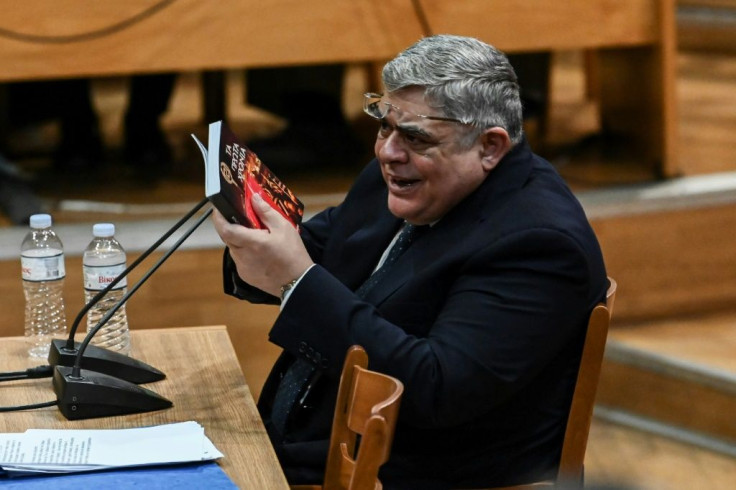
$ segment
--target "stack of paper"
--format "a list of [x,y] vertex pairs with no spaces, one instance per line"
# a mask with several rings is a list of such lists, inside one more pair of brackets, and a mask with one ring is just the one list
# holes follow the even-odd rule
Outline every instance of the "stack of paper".
[[203,427],[195,421],[157,426],[128,429],[94,430],[56,430],[30,429],[23,433],[0,434],[0,468],[12,476],[33,474],[82,472],[129,467],[171,464],[214,460],[223,456],[205,435]]

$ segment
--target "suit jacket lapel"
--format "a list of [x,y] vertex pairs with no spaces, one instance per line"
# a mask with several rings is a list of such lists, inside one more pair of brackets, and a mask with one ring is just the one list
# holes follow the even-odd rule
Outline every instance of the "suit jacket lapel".
[[345,240],[342,252],[343,260],[347,262],[346,267],[341,268],[337,275],[342,282],[353,289],[357,289],[373,271],[385,249],[392,240],[402,221],[394,216],[387,210],[369,227],[358,229]]

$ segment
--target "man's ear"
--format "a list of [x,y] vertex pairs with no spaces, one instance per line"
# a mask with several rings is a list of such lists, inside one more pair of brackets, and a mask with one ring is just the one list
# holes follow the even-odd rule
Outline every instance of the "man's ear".
[[511,142],[510,137],[505,129],[498,127],[494,127],[484,130],[480,137],[481,145],[481,159],[484,170],[488,171],[492,170],[511,149]]

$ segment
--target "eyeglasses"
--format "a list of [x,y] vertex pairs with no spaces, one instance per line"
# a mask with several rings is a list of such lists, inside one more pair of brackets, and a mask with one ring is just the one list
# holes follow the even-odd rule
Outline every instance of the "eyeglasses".
[[389,102],[383,100],[383,95],[375,93],[364,93],[363,109],[366,114],[379,121],[384,119],[392,109],[400,114],[403,113],[408,113],[412,115],[423,119],[453,122],[466,125],[472,124],[458,119],[445,117],[416,114],[407,110],[404,110],[397,106]]

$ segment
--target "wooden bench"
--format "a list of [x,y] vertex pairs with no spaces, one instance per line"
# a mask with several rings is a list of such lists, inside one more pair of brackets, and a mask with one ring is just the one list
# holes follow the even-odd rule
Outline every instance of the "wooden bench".
[[79,0],[32,0],[8,4],[0,21],[0,81],[97,76],[174,71],[199,71],[322,63],[381,63],[426,34],[453,33],[478,37],[510,53],[557,50],[584,50],[595,55],[590,77],[600,103],[601,124],[608,130],[631,138],[634,155],[663,176],[676,175],[675,37],[674,0],[585,0],[509,2],[505,0],[388,0],[356,1],[332,0],[284,0],[268,2],[257,0],[221,0],[212,3],[195,0],[131,0],[124,2],[94,2]]

